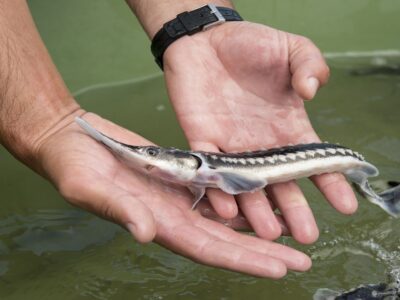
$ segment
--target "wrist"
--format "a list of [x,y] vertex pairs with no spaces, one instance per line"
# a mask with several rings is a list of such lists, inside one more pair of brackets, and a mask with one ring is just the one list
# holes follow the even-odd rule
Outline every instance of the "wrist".
[[[51,99],[47,96],[39,95],[32,98],[31,102],[36,104],[28,107],[20,107],[20,110],[12,110],[8,115],[2,115],[0,123],[0,142],[12,155],[25,164],[36,171],[39,171],[39,164],[37,154],[42,143],[50,136],[73,121],[75,115],[83,113],[79,106],[70,95]],[[23,103],[18,98],[16,102]]]
[[34,166],[37,160],[35,156],[42,139],[70,114],[78,110],[79,106],[72,98],[60,75],[57,71],[36,29],[28,7],[26,1],[11,1],[0,10],[0,134],[0,143],[5,147],[17,158],[32,168],[38,170]]
[[193,10],[211,3],[220,6],[231,8],[233,8],[232,2],[228,0],[197,0],[193,1],[157,0],[126,0],[128,4],[134,12],[139,20],[150,39],[153,39],[154,35],[162,28],[163,24],[175,18],[180,13]]

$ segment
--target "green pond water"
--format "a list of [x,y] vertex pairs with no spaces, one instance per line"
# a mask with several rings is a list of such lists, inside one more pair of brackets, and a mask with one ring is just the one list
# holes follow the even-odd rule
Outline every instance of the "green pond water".
[[[300,182],[316,216],[321,233],[319,240],[312,246],[301,246],[287,237],[279,241],[309,253],[313,260],[313,268],[307,273],[290,273],[284,279],[277,281],[261,279],[198,265],[154,244],[137,245],[129,235],[117,226],[70,206],[58,195],[50,184],[20,164],[1,147],[0,161],[0,299],[311,299],[319,288],[346,290],[361,284],[386,282],[389,274],[400,272],[400,221],[390,217],[377,207],[360,198],[360,208],[354,216],[343,216],[333,210],[307,181]],[[330,82],[307,107],[313,124],[323,140],[341,143],[357,150],[380,169],[382,175],[373,183],[378,187],[387,180],[400,180],[400,76],[399,1],[335,0],[274,1],[242,0],[235,2],[239,11],[247,19],[305,35],[313,39],[326,55],[332,74]],[[123,1],[88,0],[84,1],[33,0],[28,2],[42,36],[67,84],[85,109],[95,112],[164,146],[187,147],[168,102],[162,77],[148,52],[149,42]]]

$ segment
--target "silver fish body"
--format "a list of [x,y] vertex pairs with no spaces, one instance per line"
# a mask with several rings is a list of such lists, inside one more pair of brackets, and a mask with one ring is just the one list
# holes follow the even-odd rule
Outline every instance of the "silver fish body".
[[377,176],[379,173],[376,167],[369,163],[358,153],[340,145],[325,143],[319,143],[303,144],[266,150],[238,153],[213,153],[198,151],[189,151],[151,146],[133,146],[121,143],[102,134],[81,118],[76,118],[76,122],[92,137],[105,145],[114,153],[131,167],[145,172],[153,176],[188,187],[194,195],[193,209],[205,194],[205,189],[209,187],[218,188],[232,195],[259,190],[267,185],[325,173],[338,172],[345,174],[348,179],[359,186],[359,190],[373,203],[378,205],[391,215],[396,217],[400,215],[400,186],[384,192],[378,195],[372,189],[367,181],[368,177]]

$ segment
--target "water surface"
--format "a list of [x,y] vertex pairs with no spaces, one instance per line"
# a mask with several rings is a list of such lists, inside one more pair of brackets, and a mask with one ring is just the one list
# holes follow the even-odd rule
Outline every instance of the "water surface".
[[[198,265],[156,245],[138,245],[119,227],[66,204],[49,183],[40,178],[14,160],[4,149],[0,149],[0,181],[1,199],[0,222],[0,299],[54,299],[301,299],[310,299],[319,287],[345,291],[360,284],[386,282],[389,274],[400,270],[399,222],[362,198],[358,212],[353,217],[343,216],[333,210],[314,187],[305,181],[300,182],[316,215],[321,234],[318,242],[310,246],[299,245],[287,237],[280,241],[305,251],[313,258],[313,268],[307,273],[290,273],[285,279],[278,281],[257,278]],[[246,18],[311,36],[325,52],[332,71],[331,81],[307,107],[314,126],[323,139],[349,146],[360,152],[381,170],[381,181],[374,182],[378,186],[388,180],[400,180],[400,75],[391,71],[400,64],[400,43],[398,36],[400,5],[395,1],[301,1],[246,1],[237,1],[238,8]],[[186,147],[186,143],[170,108],[162,78],[147,50],[148,42],[137,23],[122,3],[106,1],[37,1],[29,1],[37,23],[47,45],[67,83],[85,109],[95,112],[164,146]]]

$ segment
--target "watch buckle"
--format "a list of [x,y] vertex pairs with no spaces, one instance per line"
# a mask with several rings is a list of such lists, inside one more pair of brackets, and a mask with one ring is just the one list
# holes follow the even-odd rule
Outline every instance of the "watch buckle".
[[220,12],[216,6],[217,5],[211,4],[206,5],[210,8],[210,13],[216,16],[217,18],[218,19],[214,22],[206,25],[201,29],[204,31],[210,29],[210,28],[223,23],[227,21],[226,20],[222,14]]

